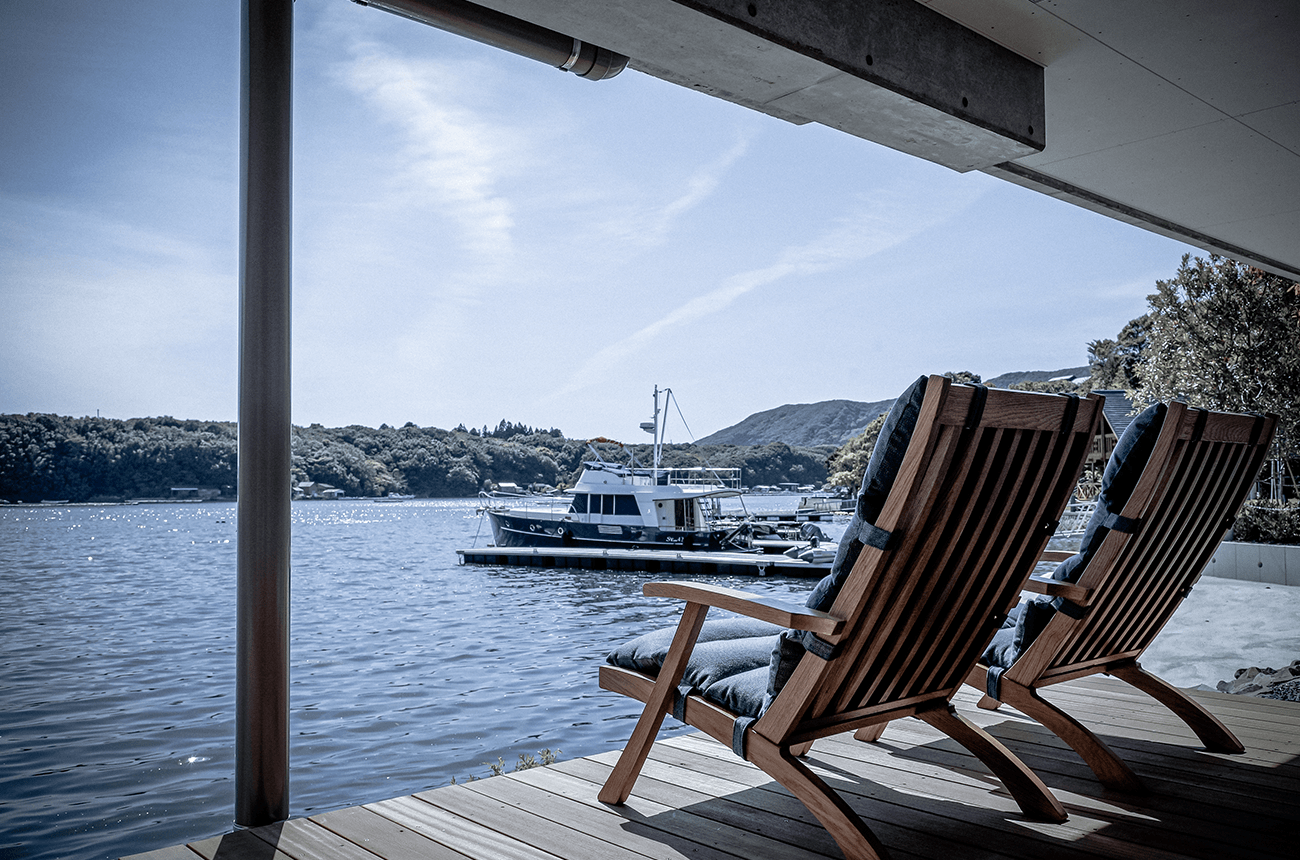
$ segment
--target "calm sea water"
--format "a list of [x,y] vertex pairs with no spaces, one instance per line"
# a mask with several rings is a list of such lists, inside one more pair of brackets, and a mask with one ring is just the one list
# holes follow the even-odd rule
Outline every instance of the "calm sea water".
[[[490,528],[476,514],[473,499],[400,502],[295,502],[291,618],[291,814],[297,816],[400,796],[491,772],[487,764],[549,749],[570,758],[623,747],[639,709],[636,702],[598,690],[597,668],[612,645],[643,631],[675,622],[677,606],[641,595],[641,583],[664,574],[460,566],[454,550],[490,541]],[[233,828],[234,650],[236,505],[204,504],[0,508],[0,858],[112,858],[212,836]],[[773,595],[805,595],[812,583],[781,578],[717,577],[712,581]],[[752,499],[749,510],[790,508],[794,498]]]

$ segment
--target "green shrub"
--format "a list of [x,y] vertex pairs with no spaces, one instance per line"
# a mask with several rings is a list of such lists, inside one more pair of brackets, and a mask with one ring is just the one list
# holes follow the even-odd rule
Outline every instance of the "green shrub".
[[[562,750],[557,749],[553,751],[548,748],[539,751],[536,756],[529,754],[519,754],[519,760],[510,772],[516,772],[550,765],[556,762]],[[491,771],[493,776],[500,776],[507,773],[507,767],[503,757],[498,756],[496,764],[489,762],[483,762]],[[479,777],[472,775],[466,778],[466,782],[478,781]],[[450,781],[450,785],[457,785],[457,779],[453,776]]]
[[1300,545],[1300,500],[1282,501],[1257,499],[1246,501],[1239,511],[1233,527],[1233,539],[1241,542]]

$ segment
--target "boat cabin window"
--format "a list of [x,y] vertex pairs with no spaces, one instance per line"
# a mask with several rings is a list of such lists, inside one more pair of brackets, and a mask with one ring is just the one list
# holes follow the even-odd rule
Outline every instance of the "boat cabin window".
[[640,512],[635,497],[630,495],[596,494],[579,493],[574,495],[570,508],[570,513],[578,514],[640,516]]

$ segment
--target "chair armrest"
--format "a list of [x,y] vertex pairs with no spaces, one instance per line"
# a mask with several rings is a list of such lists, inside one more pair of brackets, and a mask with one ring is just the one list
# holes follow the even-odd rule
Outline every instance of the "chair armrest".
[[1042,577],[1029,577],[1024,590],[1044,595],[1063,598],[1081,606],[1088,606],[1094,589],[1079,586],[1074,584]]
[[841,630],[845,621],[827,613],[809,609],[802,605],[775,598],[754,596],[742,591],[699,582],[683,581],[647,582],[642,588],[645,596],[674,598],[727,610],[784,627],[827,635],[838,634]]
[[1067,551],[1049,550],[1045,550],[1040,555],[1039,562],[1063,562],[1077,553]]

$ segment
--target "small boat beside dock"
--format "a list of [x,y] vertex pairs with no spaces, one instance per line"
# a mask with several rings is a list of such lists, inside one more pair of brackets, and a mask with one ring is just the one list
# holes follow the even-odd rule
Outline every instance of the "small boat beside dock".
[[748,519],[763,521],[794,522],[814,522],[834,520],[838,516],[851,517],[857,499],[850,497],[840,498],[836,497],[816,498],[803,497],[794,510],[784,510],[748,513]]

